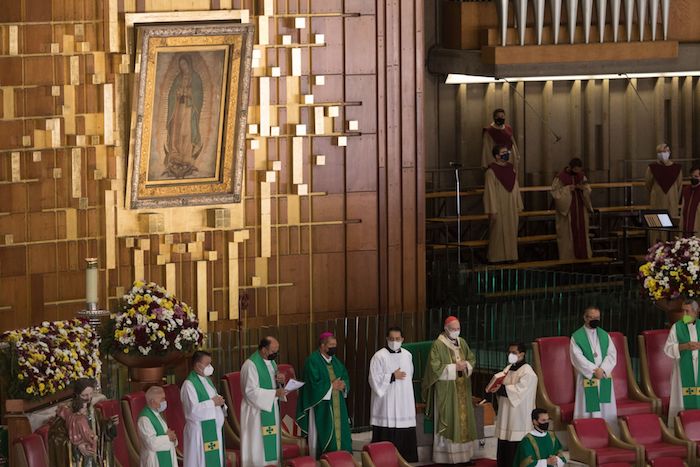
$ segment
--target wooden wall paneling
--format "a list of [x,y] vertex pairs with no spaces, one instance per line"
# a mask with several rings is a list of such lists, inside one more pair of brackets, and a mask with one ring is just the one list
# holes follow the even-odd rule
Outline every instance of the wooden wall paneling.
[[671,148],[680,148],[682,147],[680,130],[683,124],[681,117],[680,86],[680,81],[679,77],[672,77],[670,80],[671,91],[670,96],[670,119],[667,120],[667,127],[670,127],[669,143]]
[[679,123],[681,133],[679,141],[682,148],[675,148],[675,153],[685,158],[691,157],[694,153],[692,122],[693,122],[693,77],[683,77],[681,95],[681,113]]
[[655,140],[660,142],[665,140],[665,114],[664,110],[665,106],[665,78],[661,77],[655,79],[653,105],[653,124]]

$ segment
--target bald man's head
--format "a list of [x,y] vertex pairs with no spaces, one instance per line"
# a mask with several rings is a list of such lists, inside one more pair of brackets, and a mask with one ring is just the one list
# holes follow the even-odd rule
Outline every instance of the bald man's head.
[[259,351],[262,357],[268,359],[273,360],[276,358],[279,351],[279,342],[275,337],[271,336],[267,336],[260,341],[259,346]]
[[160,407],[162,402],[165,401],[165,392],[161,386],[152,386],[146,391],[145,395],[146,401],[148,406],[154,410],[158,410]]

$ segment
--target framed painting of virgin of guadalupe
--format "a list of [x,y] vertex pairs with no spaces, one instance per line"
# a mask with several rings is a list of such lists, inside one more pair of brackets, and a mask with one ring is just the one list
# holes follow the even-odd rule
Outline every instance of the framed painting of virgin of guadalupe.
[[212,23],[208,24],[165,24],[137,26],[136,31],[140,48],[140,60],[136,65],[135,111],[132,115],[132,134],[130,150],[127,206],[133,209],[220,204],[240,202],[244,166],[246,121],[250,82],[253,39],[253,25],[237,23]]

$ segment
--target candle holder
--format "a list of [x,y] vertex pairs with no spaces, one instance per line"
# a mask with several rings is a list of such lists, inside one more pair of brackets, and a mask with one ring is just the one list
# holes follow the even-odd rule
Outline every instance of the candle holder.
[[98,289],[98,262],[97,258],[85,258],[87,264],[86,269],[86,302],[85,309],[77,313],[78,318],[86,320],[95,330],[99,330],[103,323],[109,318],[110,314],[109,310],[103,310],[99,309]]

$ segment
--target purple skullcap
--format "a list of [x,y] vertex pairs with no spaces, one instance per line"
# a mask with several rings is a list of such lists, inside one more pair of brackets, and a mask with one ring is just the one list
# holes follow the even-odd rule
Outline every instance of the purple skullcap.
[[323,342],[326,339],[330,337],[333,337],[334,335],[332,332],[328,331],[323,331],[319,336],[319,342]]

